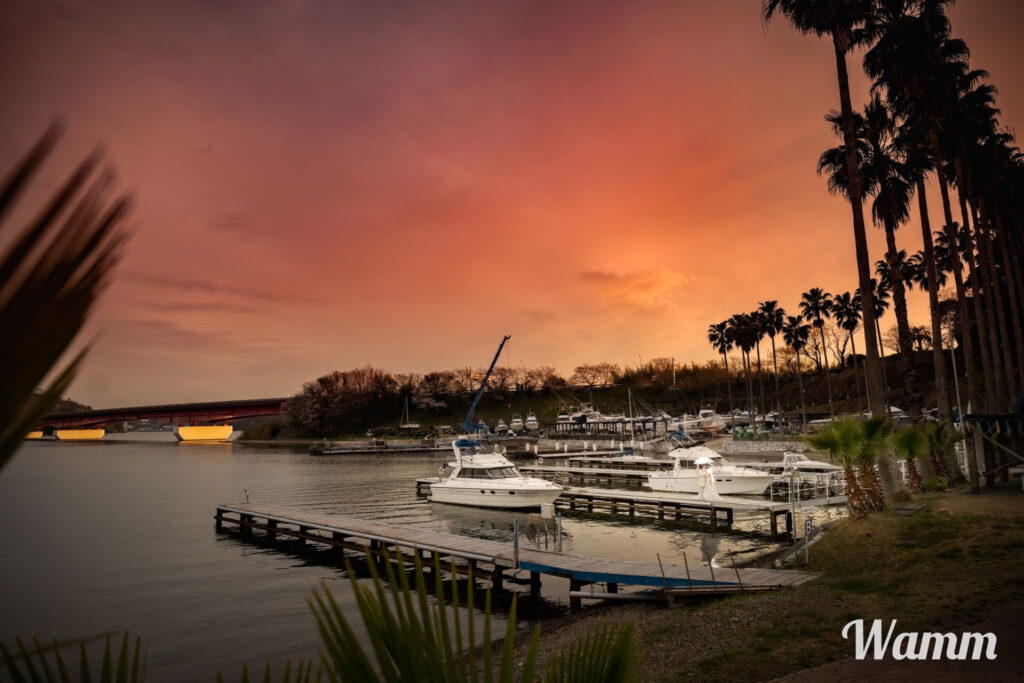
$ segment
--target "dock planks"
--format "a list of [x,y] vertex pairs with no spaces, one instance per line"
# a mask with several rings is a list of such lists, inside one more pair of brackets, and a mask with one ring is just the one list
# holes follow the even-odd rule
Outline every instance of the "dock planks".
[[[260,528],[270,537],[285,535],[370,554],[389,551],[429,554],[431,562],[435,554],[446,561],[458,559],[469,563],[475,568],[477,564],[491,565],[490,575],[496,587],[500,589],[503,572],[507,570],[528,570],[539,592],[539,574],[545,574],[568,578],[573,591],[586,584],[605,583],[616,588],[621,584],[665,589],[698,589],[705,592],[734,592],[738,590],[762,590],[794,585],[813,579],[815,575],[803,572],[763,569],[713,569],[701,566],[687,568],[669,564],[618,561],[522,547],[517,548],[511,544],[279,506],[246,504],[217,505],[215,518],[218,530],[226,524],[237,525],[244,534]],[[489,572],[475,570],[478,576]]]

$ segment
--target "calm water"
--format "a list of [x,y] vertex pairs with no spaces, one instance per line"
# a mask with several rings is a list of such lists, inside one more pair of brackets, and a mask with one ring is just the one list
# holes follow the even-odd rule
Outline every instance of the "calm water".
[[[218,667],[230,678],[236,677],[243,661],[252,665],[315,654],[318,638],[305,601],[313,588],[326,581],[349,614],[355,615],[345,571],[318,552],[303,552],[287,544],[265,545],[243,542],[231,534],[214,532],[213,516],[215,504],[244,501],[246,488],[252,500],[510,542],[514,519],[525,529],[529,514],[431,504],[415,494],[414,478],[434,475],[443,458],[438,454],[314,457],[297,450],[228,444],[177,444],[169,433],[113,435],[101,443],[28,442],[0,476],[0,606],[0,638],[6,640],[16,633],[74,637],[130,628],[148,643],[150,681],[211,680]],[[620,559],[682,563],[684,551],[692,564],[700,558],[702,534],[684,523],[567,513],[563,522],[565,552]],[[568,582],[545,576],[541,603],[519,605],[531,617],[567,611]],[[738,562],[773,546],[748,534],[718,536],[721,552],[735,551]],[[766,518],[739,524],[740,528],[767,527]]]

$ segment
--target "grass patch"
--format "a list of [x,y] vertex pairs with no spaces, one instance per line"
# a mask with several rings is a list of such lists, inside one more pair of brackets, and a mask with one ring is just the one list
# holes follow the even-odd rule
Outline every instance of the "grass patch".
[[[841,637],[842,626],[855,619],[897,619],[906,630],[950,630],[974,613],[982,613],[995,599],[1024,585],[1017,568],[1024,565],[1024,527],[1018,519],[980,515],[957,515],[923,510],[909,519],[881,513],[860,521],[844,520],[834,525],[812,549],[810,570],[823,573],[821,578],[798,587],[771,593],[754,594],[693,608],[667,611],[643,626],[658,636],[703,632],[715,637],[694,639],[662,665],[643,672],[644,679],[700,681],[733,680],[769,680],[797,670],[852,656],[852,645]],[[641,643],[646,636],[643,627],[637,635]]]

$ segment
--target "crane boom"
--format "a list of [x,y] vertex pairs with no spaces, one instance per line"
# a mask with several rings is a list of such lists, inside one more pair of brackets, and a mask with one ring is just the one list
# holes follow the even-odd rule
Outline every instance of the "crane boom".
[[493,359],[473,400],[466,416],[461,425],[464,431],[469,432],[473,432],[473,426],[472,419],[480,399],[485,389],[488,380],[496,364],[502,350],[506,342],[511,338],[508,334],[503,338]]

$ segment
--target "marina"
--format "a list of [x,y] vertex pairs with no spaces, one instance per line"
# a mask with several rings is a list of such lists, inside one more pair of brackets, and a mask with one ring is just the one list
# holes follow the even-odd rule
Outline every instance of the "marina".
[[578,608],[585,594],[580,590],[587,585],[604,584],[607,594],[617,594],[622,585],[666,590],[695,589],[705,594],[728,593],[746,590],[765,590],[798,585],[816,577],[811,573],[785,570],[739,568],[721,569],[716,577],[713,566],[680,567],[670,564],[617,561],[521,547],[516,542],[509,544],[387,524],[269,505],[216,505],[215,524],[219,531],[230,525],[246,536],[261,530],[270,540],[282,536],[368,555],[418,555],[428,568],[436,556],[443,566],[462,574],[489,579],[496,590],[501,590],[507,572],[529,571],[531,596],[540,596],[543,574],[570,579],[571,607]]

